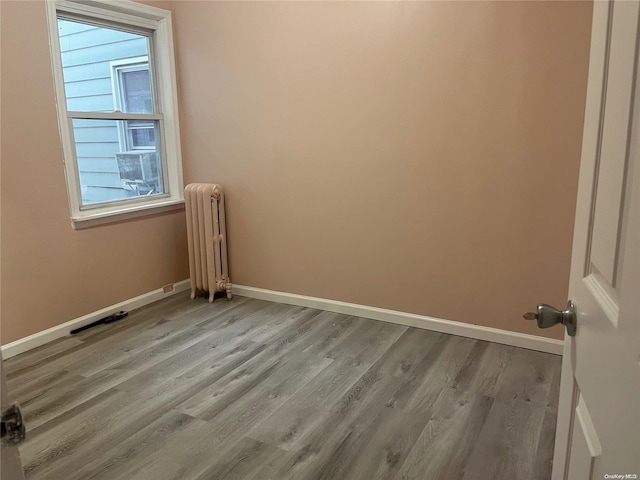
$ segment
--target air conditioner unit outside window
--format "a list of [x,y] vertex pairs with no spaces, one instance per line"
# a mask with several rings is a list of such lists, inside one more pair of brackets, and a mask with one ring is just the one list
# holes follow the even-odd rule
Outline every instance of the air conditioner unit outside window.
[[117,153],[116,158],[118,165],[119,175],[125,190],[129,191],[134,195],[146,195],[163,193],[161,178],[159,174],[161,171],[158,164],[158,156],[156,152],[152,151],[143,152],[137,151],[131,151]]

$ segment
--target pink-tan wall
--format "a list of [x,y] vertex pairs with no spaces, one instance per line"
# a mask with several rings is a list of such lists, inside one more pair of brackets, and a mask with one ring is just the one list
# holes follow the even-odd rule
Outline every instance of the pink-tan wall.
[[[540,301],[561,305],[565,303],[586,83],[591,4],[578,2],[281,2],[176,2],[155,4],[174,10],[185,180],[223,182],[227,192],[232,279],[235,283],[370,305],[524,332],[559,337],[561,330],[538,331],[519,317]],[[2,257],[1,340],[3,344],[188,277],[183,212],[173,213],[79,231],[70,226],[53,92],[44,3],[2,1],[1,26],[1,241]]]
[[173,1],[186,181],[217,181],[226,186],[232,280],[239,284],[382,307],[470,323],[560,338],[562,329],[539,331],[520,316],[541,301],[563,307],[567,299],[568,274],[586,87],[592,4],[585,2],[209,2]]
[[82,230],[73,230],[70,222],[55,104],[44,2],[3,1],[1,8],[1,151],[1,343],[5,344],[188,277],[184,211]]

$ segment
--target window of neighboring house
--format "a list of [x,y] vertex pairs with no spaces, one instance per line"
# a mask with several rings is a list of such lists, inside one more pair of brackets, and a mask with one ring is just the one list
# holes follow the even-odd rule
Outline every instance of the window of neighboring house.
[[73,1],[60,0],[49,3],[51,46],[67,182],[72,218],[75,228],[148,213],[156,213],[157,209],[179,208],[183,200],[175,78],[170,19],[170,12],[130,2],[102,2],[80,3]]
[[[140,57],[127,60],[111,62],[112,70],[112,80],[115,106],[117,110],[124,111],[134,110],[146,113],[153,113],[153,105],[149,68],[148,57]],[[152,122],[140,120],[131,120],[122,123],[120,134],[120,147],[124,150],[136,150],[155,149],[155,130]]]

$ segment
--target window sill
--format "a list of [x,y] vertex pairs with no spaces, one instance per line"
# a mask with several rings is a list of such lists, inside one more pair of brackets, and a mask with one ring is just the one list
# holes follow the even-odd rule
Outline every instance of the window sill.
[[177,200],[173,199],[142,206],[138,205],[132,206],[131,205],[117,209],[112,209],[106,212],[95,212],[91,213],[81,212],[81,216],[71,217],[73,229],[83,229],[105,224],[118,222],[135,218],[163,213],[177,210],[184,209],[184,199]]

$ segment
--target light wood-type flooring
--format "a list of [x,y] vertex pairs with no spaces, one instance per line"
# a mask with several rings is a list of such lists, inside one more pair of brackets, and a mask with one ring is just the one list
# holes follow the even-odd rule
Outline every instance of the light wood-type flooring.
[[235,296],[232,302],[219,298],[211,305],[204,299],[190,300],[185,292],[131,313],[127,319],[64,338],[4,362],[11,395],[23,405],[29,437],[20,449],[27,479],[189,480],[226,479],[370,480],[379,479],[507,480],[548,479],[551,470],[561,358],[553,355],[355,317]]

